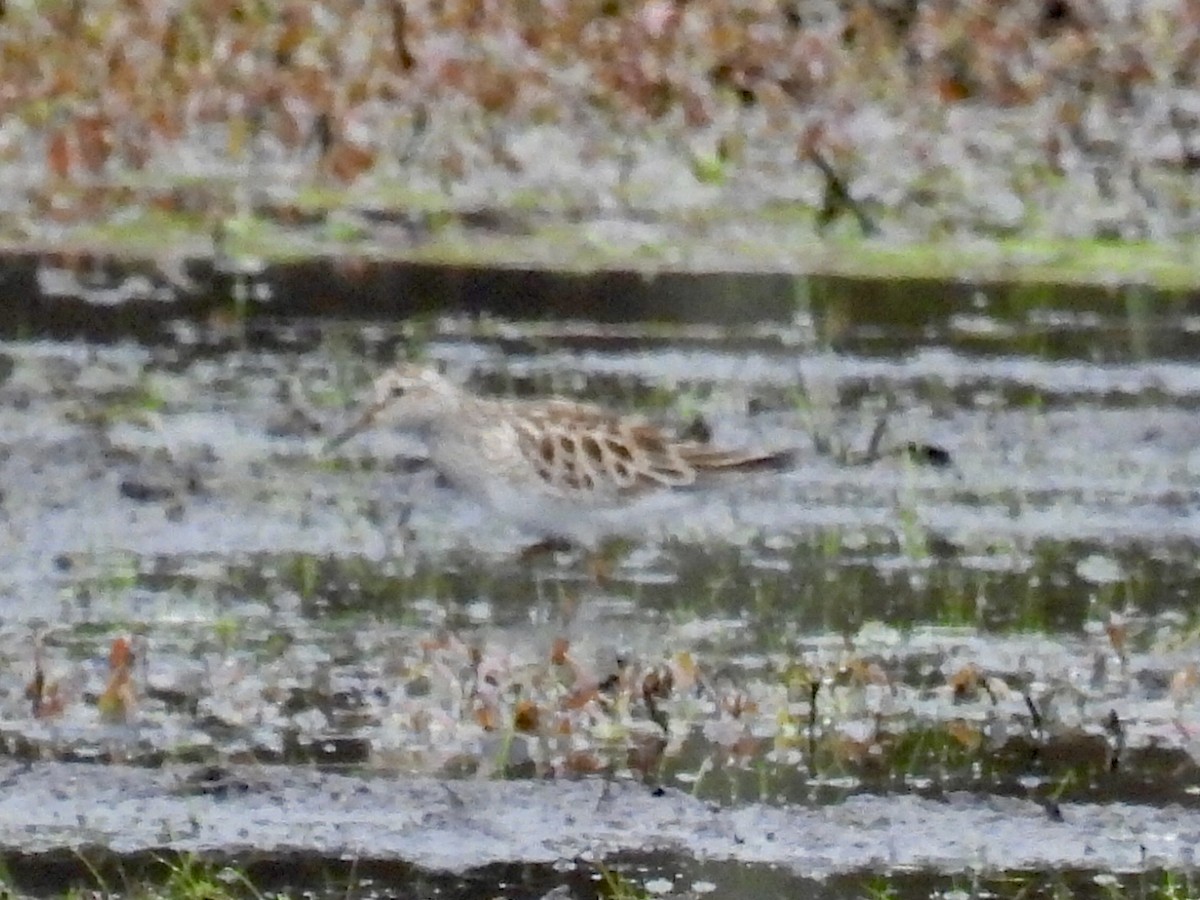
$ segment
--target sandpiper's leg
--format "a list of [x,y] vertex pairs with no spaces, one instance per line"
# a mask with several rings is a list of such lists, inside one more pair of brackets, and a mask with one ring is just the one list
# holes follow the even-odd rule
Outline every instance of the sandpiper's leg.
[[607,587],[610,583],[615,563],[611,556],[602,549],[587,552],[585,564],[588,575],[598,587]]
[[627,539],[614,535],[602,539],[596,547],[589,549],[586,559],[586,567],[589,575],[598,586],[604,587],[610,584],[613,572],[617,564],[630,552],[632,545]]
[[[520,561],[524,564],[531,564],[549,555],[574,551],[581,551],[584,570],[595,585],[605,587],[609,585],[613,571],[617,563],[629,551],[629,543],[620,537],[609,536],[593,547],[575,543],[560,537],[553,537],[544,539],[523,549],[520,555]],[[577,556],[574,563],[578,563]]]

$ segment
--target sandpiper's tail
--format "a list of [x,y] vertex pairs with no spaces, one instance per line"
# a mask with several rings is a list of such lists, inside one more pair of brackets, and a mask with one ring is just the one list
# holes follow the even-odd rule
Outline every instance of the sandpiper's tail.
[[796,460],[796,450],[763,451],[727,450],[716,449],[700,444],[680,446],[680,456],[699,472],[738,471],[781,471],[792,467]]

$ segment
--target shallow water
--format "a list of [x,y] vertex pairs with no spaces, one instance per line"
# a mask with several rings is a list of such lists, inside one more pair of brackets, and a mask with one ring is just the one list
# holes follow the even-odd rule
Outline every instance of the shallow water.
[[[148,806],[118,818],[142,829],[96,825],[102,801],[72,787],[45,827],[23,830],[18,812],[0,822],[3,843],[23,856],[87,842],[126,855],[159,848],[284,847],[327,861],[343,854],[463,874],[501,863],[538,865],[532,897],[554,885],[554,859],[608,859],[637,881],[643,852],[660,850],[655,872],[691,872],[736,897],[748,863],[782,866],[780,892],[823,878],[893,876],[916,895],[933,888],[897,873],[1070,869],[1085,873],[1191,867],[1183,850],[1200,834],[1195,606],[1200,382],[1195,303],[1068,293],[1016,302],[1014,293],[920,284],[885,289],[835,282],[786,295],[756,322],[699,313],[646,323],[553,316],[529,322],[448,314],[416,323],[358,319],[149,324],[96,341],[51,324],[0,344],[4,532],[0,536],[0,733],[15,767],[6,792],[15,811],[64,778],[78,787],[129,777]],[[327,458],[320,445],[384,362],[411,351],[435,360],[477,390],[504,395],[571,394],[683,426],[702,418],[722,444],[798,448],[797,468],[692,498],[684,514],[623,547],[606,582],[594,582],[577,555],[522,561],[529,538],[436,482],[411,437],[372,432]],[[197,807],[153,771],[162,765],[271,765],[251,794],[309,826],[237,836],[245,815],[203,800],[203,840],[170,823]],[[427,815],[393,843],[325,817],[327,791],[415,791]],[[620,822],[549,825],[562,847],[529,831],[579,791],[601,794],[608,783],[634,804]],[[117,637],[131,639],[130,692],[113,694],[108,650]],[[469,822],[437,808],[433,777],[472,793]],[[516,779],[528,823],[504,823],[513,801],[497,777]],[[949,455],[946,467],[890,451],[910,444]],[[133,769],[56,768],[47,760],[125,763]],[[40,665],[44,681],[36,712],[28,685]],[[308,779],[299,794],[277,787],[286,778]]]

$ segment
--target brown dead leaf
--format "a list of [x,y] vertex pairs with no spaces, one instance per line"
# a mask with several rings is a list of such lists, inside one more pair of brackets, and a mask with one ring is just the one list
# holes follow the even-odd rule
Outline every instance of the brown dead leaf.
[[890,681],[884,669],[875,661],[859,656],[853,656],[844,661],[841,667],[835,676],[835,683],[857,687],[869,685],[889,685]]
[[113,140],[110,124],[106,117],[96,114],[77,117],[75,124],[76,145],[81,163],[92,173],[98,172],[108,160],[113,150]]
[[101,717],[104,721],[115,724],[127,722],[135,710],[137,701],[136,688],[133,679],[133,669],[135,657],[129,641],[122,636],[113,641],[109,656],[110,676],[107,684],[97,703]]
[[376,159],[375,150],[346,141],[337,141],[322,162],[323,170],[340,183],[347,184],[353,181],[373,166]]
[[297,51],[312,32],[312,15],[307,6],[300,4],[290,4],[282,10],[283,29],[278,37],[275,48],[275,58],[285,65],[289,63]]
[[592,683],[575,688],[565,697],[561,705],[563,710],[568,711],[578,710],[592,702],[601,699],[597,684]]
[[755,757],[759,752],[763,744],[762,740],[749,734],[744,734],[736,740],[732,746],[728,748],[728,754],[732,757],[746,759]]
[[982,676],[981,670],[973,663],[967,663],[955,672],[947,680],[947,684],[952,688],[954,700],[964,700],[973,698],[977,693]]
[[499,717],[495,708],[491,706],[481,705],[474,710],[474,719],[478,725],[487,731],[496,731],[499,727]]
[[947,723],[947,735],[967,750],[977,750],[982,745],[983,735],[979,728],[973,723],[959,719]]
[[947,72],[936,81],[935,87],[938,98],[943,104],[952,104],[964,101],[971,97],[971,89],[966,79],[956,72]]
[[134,655],[129,640],[123,637],[118,637],[113,642],[110,648],[109,663],[110,671],[115,671],[122,668],[131,669],[134,662]]
[[66,180],[71,175],[71,160],[72,156],[68,131],[64,128],[58,128],[51,134],[47,146],[47,167],[54,177],[61,180]]
[[1127,657],[1127,644],[1129,633],[1129,627],[1127,618],[1114,610],[1110,615],[1105,625],[1105,630],[1114,651],[1123,663]]
[[606,762],[592,751],[582,750],[573,750],[568,753],[563,762],[563,767],[567,773],[577,775],[595,774],[607,770]]
[[550,660],[553,665],[560,666],[565,665],[568,660],[568,652],[570,644],[568,639],[560,636],[554,640],[551,652]]
[[525,733],[537,733],[540,725],[540,711],[537,705],[527,697],[518,702],[514,711],[513,722],[515,730]]

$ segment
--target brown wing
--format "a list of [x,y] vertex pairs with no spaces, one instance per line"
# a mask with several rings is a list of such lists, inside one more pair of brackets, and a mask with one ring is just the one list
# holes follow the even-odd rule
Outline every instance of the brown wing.
[[649,423],[622,418],[599,407],[559,401],[524,404],[516,423],[519,445],[542,479],[559,490],[618,495],[627,495],[660,488],[674,488],[692,486],[703,473],[710,471],[754,468],[777,463],[778,454],[756,454],[720,451],[703,444],[679,441]]

